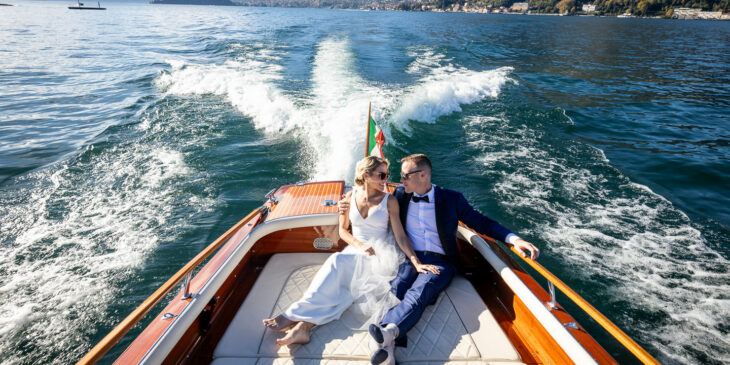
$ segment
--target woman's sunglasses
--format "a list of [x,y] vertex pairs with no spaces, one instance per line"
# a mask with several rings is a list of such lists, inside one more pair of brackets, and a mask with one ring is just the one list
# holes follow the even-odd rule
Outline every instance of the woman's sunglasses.
[[382,173],[373,173],[373,175],[371,176],[379,178],[381,180],[386,180],[390,177],[390,173],[388,172],[384,172],[386,173],[380,172]]

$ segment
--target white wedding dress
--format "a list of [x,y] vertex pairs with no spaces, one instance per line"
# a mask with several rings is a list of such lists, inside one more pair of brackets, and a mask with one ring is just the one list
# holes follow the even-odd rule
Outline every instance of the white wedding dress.
[[362,190],[355,188],[351,198],[349,215],[353,237],[374,248],[375,256],[368,256],[364,251],[349,245],[341,251],[328,257],[314,277],[312,282],[300,300],[292,304],[283,314],[286,318],[296,321],[304,321],[321,325],[340,318],[348,308],[347,315],[342,319],[348,327],[355,329],[363,329],[370,323],[378,323],[387,310],[400,302],[390,291],[391,287],[390,283],[396,275],[398,268],[404,257],[397,245],[389,225],[389,216],[387,208],[388,193],[383,199],[381,203],[370,211],[367,218],[363,218],[358,211],[355,198],[356,194],[363,194]]

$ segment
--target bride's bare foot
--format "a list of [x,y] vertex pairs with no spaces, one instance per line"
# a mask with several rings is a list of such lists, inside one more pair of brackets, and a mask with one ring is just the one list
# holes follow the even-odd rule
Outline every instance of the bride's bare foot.
[[298,322],[293,328],[288,331],[285,336],[281,338],[276,341],[279,346],[294,344],[305,344],[310,342],[310,331],[314,324],[306,322]]
[[263,324],[268,328],[272,330],[278,331],[282,331],[286,330],[290,328],[298,323],[287,318],[280,314],[273,318],[264,319]]

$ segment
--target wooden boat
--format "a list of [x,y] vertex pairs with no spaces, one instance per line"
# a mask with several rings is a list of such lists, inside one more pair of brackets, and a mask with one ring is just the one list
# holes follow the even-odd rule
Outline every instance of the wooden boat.
[[[319,363],[336,364],[369,364],[368,332],[348,329],[340,320],[315,328],[310,344],[278,348],[274,340],[282,334],[265,329],[260,320],[281,312],[305,290],[317,269],[327,256],[342,249],[346,243],[338,239],[336,202],[347,189],[343,181],[327,181],[283,186],[267,194],[265,203],[244,218],[194,258],[136,309],[82,359],[79,364],[95,363],[157,303],[182,282],[182,289],[116,360],[116,364],[301,364]],[[499,243],[462,225],[458,230],[461,260],[460,273],[434,304],[429,307],[421,320],[409,333],[409,346],[396,351],[397,362],[404,364],[616,364],[615,360],[555,299],[554,284],[646,364],[659,364],[656,360],[552,274],[531,259],[523,259],[550,281],[548,291],[540,286]]]

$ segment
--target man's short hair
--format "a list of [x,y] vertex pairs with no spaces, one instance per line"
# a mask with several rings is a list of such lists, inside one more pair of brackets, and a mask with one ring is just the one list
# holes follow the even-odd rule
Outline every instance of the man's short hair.
[[426,170],[430,173],[432,169],[432,165],[430,159],[424,154],[412,154],[401,159],[401,163],[409,161],[415,164],[417,168]]

